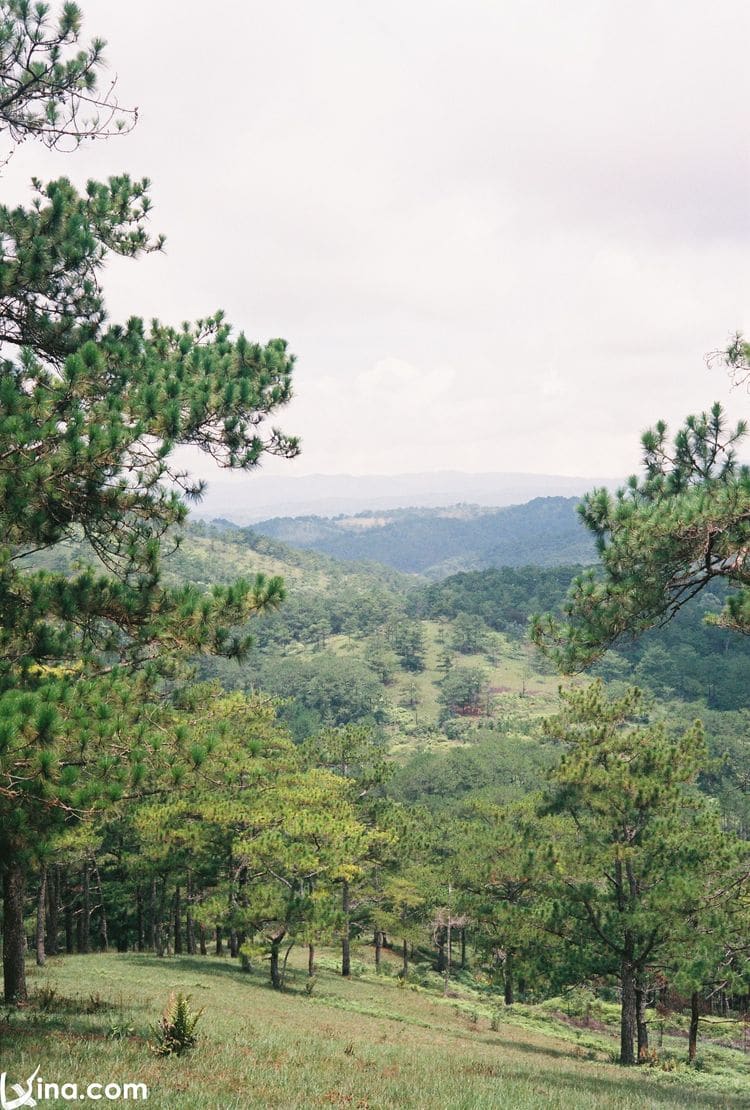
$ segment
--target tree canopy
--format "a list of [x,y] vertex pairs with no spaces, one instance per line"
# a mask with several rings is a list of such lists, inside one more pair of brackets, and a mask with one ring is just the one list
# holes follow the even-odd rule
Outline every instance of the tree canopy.
[[[51,830],[80,817],[95,799],[118,796],[144,763],[146,718],[159,715],[170,690],[156,680],[170,673],[176,655],[206,651],[239,657],[248,643],[239,627],[258,609],[278,603],[284,593],[280,579],[259,577],[203,591],[191,586],[167,587],[161,577],[162,546],[166,532],[186,519],[187,500],[199,497],[203,488],[172,461],[177,445],[195,447],[221,466],[252,471],[264,454],[295,455],[299,442],[263,424],[290,396],[293,361],[282,339],[259,344],[235,335],[220,311],[178,328],[133,317],[122,324],[108,324],[98,275],[111,252],[136,258],[162,244],[147,234],[148,183],[122,176],[88,184],[82,195],[65,179],[35,185],[30,207],[0,208],[0,789],[3,808],[4,960],[6,1000],[24,998],[22,913],[24,869]],[[55,24],[46,5],[11,0],[0,8],[0,122],[13,140],[33,136],[52,146],[105,132],[108,124],[82,118],[83,108],[113,101],[96,99],[103,44],[96,39],[87,52],[64,53],[80,36],[80,12],[67,3]],[[29,568],[29,556],[72,536],[84,539],[88,564],[72,574]],[[144,679],[132,678],[145,665]]]
[[64,2],[55,18],[50,14],[50,5],[22,0],[6,0],[0,9],[0,132],[5,131],[15,143],[32,137],[53,148],[71,149],[85,139],[110,135],[131,129],[137,118],[136,110],[121,108],[115,95],[115,80],[102,90],[99,74],[104,64],[105,41],[97,37],[86,46],[81,46],[82,14],[76,3]]
[[750,631],[750,567],[747,556],[750,533],[750,470],[738,461],[737,448],[747,433],[745,421],[729,428],[723,408],[717,402],[708,413],[689,417],[670,445],[666,424],[660,422],[642,436],[644,476],[634,476],[614,496],[604,489],[595,490],[582,499],[579,511],[585,524],[596,537],[601,564],[573,580],[561,621],[549,615],[533,619],[532,637],[566,672],[584,669],[620,640],[666,623],[713,580],[724,579],[734,588],[719,619],[725,624],[741,631]]

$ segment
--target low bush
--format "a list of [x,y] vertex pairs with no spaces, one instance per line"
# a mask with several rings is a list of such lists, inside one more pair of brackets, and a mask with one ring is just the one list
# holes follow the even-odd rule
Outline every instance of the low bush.
[[193,1011],[190,1005],[190,996],[180,993],[171,995],[160,1020],[154,1027],[157,1042],[150,1047],[157,1056],[181,1055],[193,1047],[198,1039],[195,1030],[203,1010]]

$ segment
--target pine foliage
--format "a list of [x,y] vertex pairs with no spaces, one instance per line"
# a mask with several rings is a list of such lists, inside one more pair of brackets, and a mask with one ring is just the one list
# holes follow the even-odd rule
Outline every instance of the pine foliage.
[[731,429],[719,403],[707,413],[689,417],[670,445],[666,426],[661,422],[642,437],[644,472],[613,495],[601,488],[584,497],[579,510],[584,522],[596,539],[602,566],[576,577],[570,589],[562,622],[549,615],[534,618],[532,632],[536,642],[567,672],[584,669],[620,640],[668,622],[712,581],[720,577],[734,588],[720,621],[741,631],[750,631],[750,567],[747,557],[750,534],[750,469],[739,463],[736,450],[748,431],[744,420]]

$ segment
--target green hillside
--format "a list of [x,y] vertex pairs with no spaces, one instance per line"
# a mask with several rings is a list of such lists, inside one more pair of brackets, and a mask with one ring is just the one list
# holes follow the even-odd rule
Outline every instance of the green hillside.
[[[96,28],[73,0],[0,0],[0,287],[0,1110],[141,1101],[168,1110],[666,1110],[750,1107],[750,469],[743,407],[715,402],[671,429],[648,397],[676,416],[670,383],[699,404],[696,338],[726,331],[733,260],[723,247],[737,223],[717,184],[740,193],[731,83],[746,37],[712,9],[697,32],[690,11],[615,14],[545,4],[541,21],[522,4],[396,5],[121,4]],[[145,162],[87,156],[92,140],[127,135],[139,122],[140,95],[120,73],[120,51],[141,66],[163,119],[144,103],[145,146],[167,181],[154,192]],[[480,462],[599,472],[633,465],[627,419],[638,417],[640,472],[620,481],[472,472]],[[736,331],[707,361],[737,386],[750,383],[750,343]]]
[[[480,975],[459,972],[446,999],[428,971],[405,989],[399,987],[388,960],[381,975],[375,975],[370,951],[358,951],[354,975],[347,981],[333,971],[333,953],[322,955],[313,993],[307,994],[301,960],[292,954],[285,993],[269,991],[260,969],[243,973],[228,959],[179,957],[163,960],[137,954],[62,958],[32,976],[32,1005],[0,1023],[2,1067],[13,1081],[25,1080],[42,1061],[42,1079],[80,1083],[146,1083],[149,1105],[179,1110],[220,1107],[224,1110],[302,1110],[330,1106],[385,1110],[449,1108],[453,1110],[530,1110],[552,1107],[562,1110],[718,1107],[748,1106],[741,1054],[718,1043],[739,1034],[727,1023],[716,1023],[716,1044],[706,1047],[704,1069],[699,1073],[680,1064],[684,1034],[678,1025],[664,1030],[662,1066],[626,1072],[612,1064],[617,1042],[606,1009],[587,1022],[576,1016],[570,1000],[559,999],[544,1007],[520,1006],[498,1011]],[[159,1059],[148,1048],[160,1010],[174,990],[189,994],[194,1007],[203,1009],[197,1046],[188,1056]],[[52,1099],[43,1104],[57,1108],[70,1103]]]
[[595,545],[578,520],[575,498],[548,497],[535,499],[525,504],[495,510],[469,506],[455,506],[443,509],[411,509],[364,513],[349,517],[324,518],[320,517],[277,518],[253,524],[253,530],[297,547],[310,548],[340,559],[370,560],[382,563],[404,572],[419,573],[435,579],[462,570],[474,570],[492,566],[517,566],[532,563],[544,566],[594,562],[596,557]]
[[[684,1067],[687,1020],[685,997],[673,992],[660,1018],[653,993],[648,1007],[653,1066],[625,1075],[615,1067],[618,1009],[612,976],[558,976],[560,952],[524,933],[514,973],[493,939],[494,919],[469,918],[466,970],[454,966],[447,998],[436,970],[436,917],[456,874],[463,899],[472,898],[472,871],[460,878],[466,855],[482,844],[487,814],[523,812],[560,761],[560,745],[546,737],[541,723],[559,708],[560,678],[529,643],[525,626],[532,612],[558,608],[578,567],[500,567],[454,575],[434,582],[375,563],[343,561],[246,530],[189,524],[163,565],[166,582],[207,590],[240,577],[282,575],[288,593],[282,605],[249,621],[254,644],[239,661],[194,655],[193,675],[250,697],[275,714],[302,754],[312,750],[325,731],[361,727],[389,768],[377,801],[418,823],[421,834],[407,843],[403,874],[378,871],[361,883],[349,928],[354,962],[350,979],[337,974],[341,921],[337,887],[315,934],[318,970],[314,983],[304,974],[305,929],[294,934],[285,991],[269,991],[266,942],[237,942],[237,958],[157,957],[132,952],[145,921],[161,921],[167,955],[188,926],[168,920],[197,880],[203,888],[188,902],[206,934],[220,921],[225,946],[232,932],[225,865],[209,840],[207,855],[184,856],[184,844],[201,835],[201,822],[166,816],[156,825],[102,824],[92,840],[64,839],[58,853],[62,899],[77,920],[84,911],[81,862],[93,857],[103,886],[110,941],[131,949],[130,954],[51,957],[44,970],[32,973],[32,1006],[14,1019],[0,1042],[5,1070],[29,1073],[44,1036],[44,1064],[52,1077],[68,1062],[72,1075],[144,1078],[166,1106],[297,1106],[318,1105],[495,1107],[500,1086],[510,1106],[740,1106],[748,1098],[740,1051],[742,995],[702,1005],[698,1067]],[[712,758],[700,785],[721,808],[726,826],[744,836],[750,825],[747,785],[750,766],[741,672],[750,651],[741,640],[726,663],[726,631],[702,622],[723,601],[717,589],[663,630],[607,656],[601,666],[613,696],[635,678],[648,691],[647,716],[682,731],[698,716],[705,722]],[[185,989],[205,1011],[202,1044],[181,1063],[152,1060],[145,1046],[149,1025],[174,989]],[[383,912],[381,885],[413,883],[420,884],[414,913],[402,926],[412,945],[407,986],[398,986],[399,954],[385,947],[381,975],[373,974],[372,937]],[[91,556],[81,544],[70,543],[33,561],[68,572]],[[514,982],[518,993],[509,1007],[501,999]],[[72,1055],[62,1035],[72,1029],[77,1037]],[[591,679],[566,679],[566,689],[581,688]],[[30,906],[26,930],[35,928]]]

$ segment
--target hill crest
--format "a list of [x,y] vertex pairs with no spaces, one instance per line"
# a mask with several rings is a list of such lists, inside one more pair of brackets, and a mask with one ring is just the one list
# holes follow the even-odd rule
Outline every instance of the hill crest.
[[462,503],[440,507],[414,507],[385,510],[366,510],[356,514],[327,517],[312,515],[272,518],[254,523],[251,531],[296,548],[310,549],[340,560],[378,562],[402,572],[438,578],[463,570],[479,570],[494,566],[589,564],[596,561],[595,543],[577,517],[578,497],[539,497],[520,505],[489,507]]

